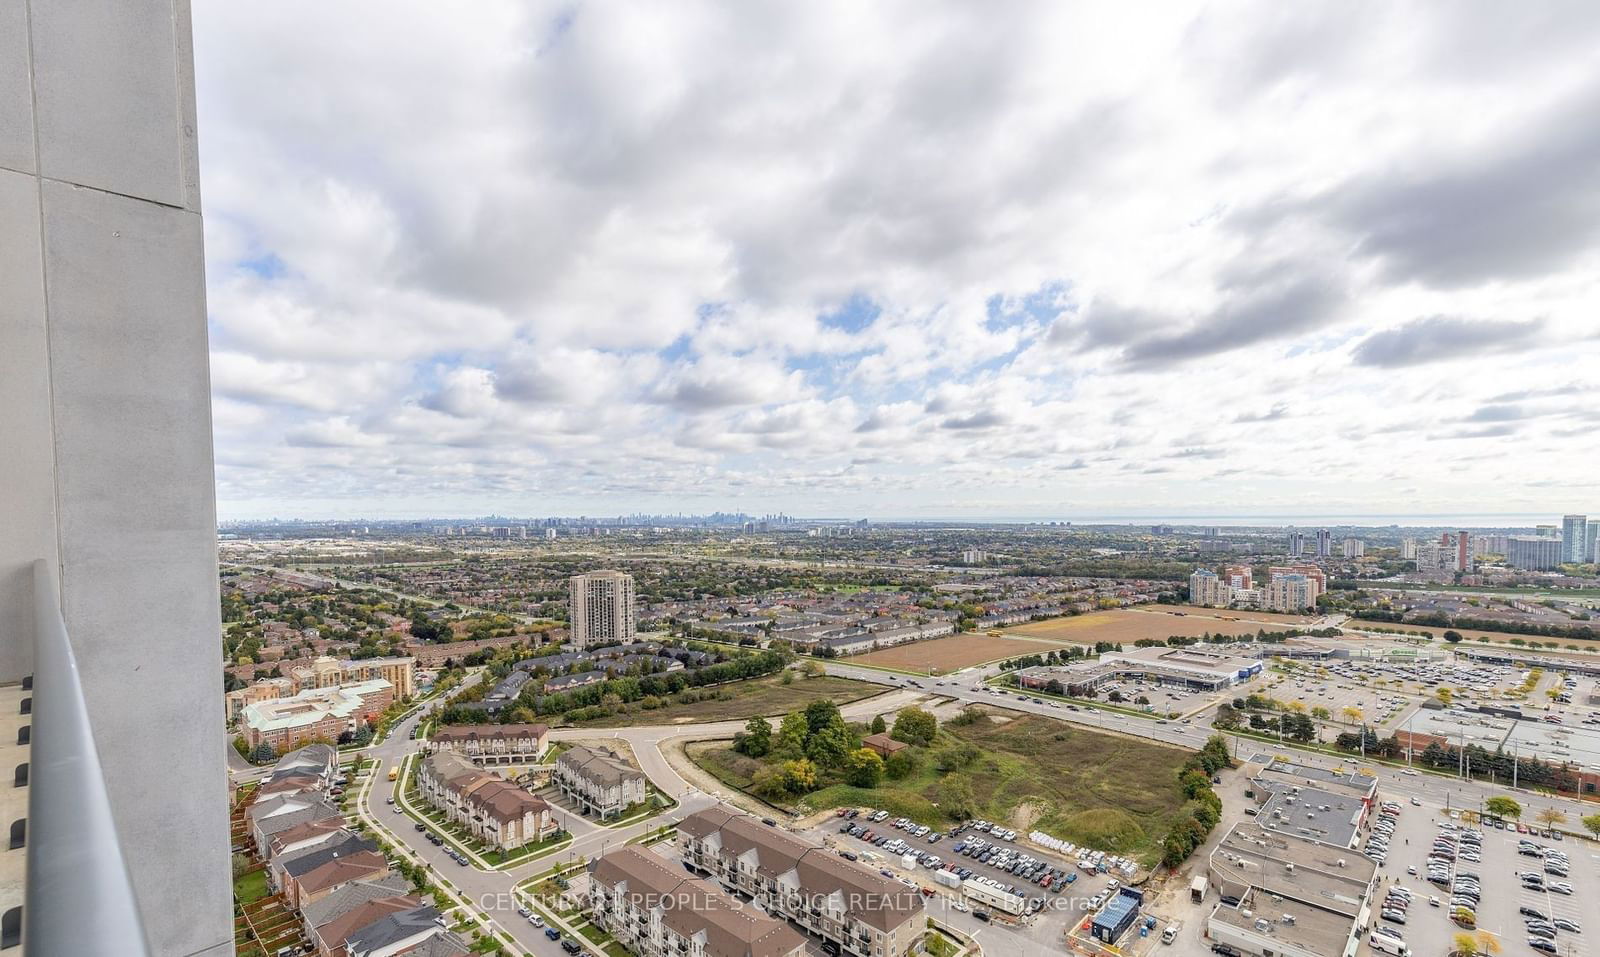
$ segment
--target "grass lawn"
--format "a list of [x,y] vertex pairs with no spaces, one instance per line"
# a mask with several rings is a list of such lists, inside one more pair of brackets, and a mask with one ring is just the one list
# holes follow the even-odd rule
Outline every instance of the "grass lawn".
[[941,933],[934,931],[928,931],[925,935],[925,952],[932,957],[952,957],[961,949]]
[[262,868],[244,874],[233,881],[233,890],[235,901],[240,904],[249,904],[266,897],[270,894],[266,871]]
[[724,685],[716,689],[717,697],[682,705],[674,698],[665,700],[663,706],[652,710],[636,709],[630,713],[612,715],[576,724],[581,727],[613,727],[705,723],[726,720],[746,719],[757,715],[779,715],[800,708],[816,698],[827,698],[840,705],[884,692],[882,687],[872,683],[823,675],[809,678],[795,676],[789,685],[783,684],[781,674]]
[[[978,750],[978,758],[959,772],[968,776],[978,809],[974,816],[1002,822],[1018,829],[1035,828],[1074,842],[1151,861],[1159,856],[1159,843],[1185,804],[1176,783],[1177,770],[1188,757],[1187,751],[1117,735],[1103,734],[1038,716],[1020,716],[1000,724],[989,720],[956,728],[944,727],[931,749],[922,749],[917,769],[904,778],[868,790],[835,783],[804,796],[795,807],[814,810],[842,806],[874,807],[936,827],[950,823],[937,804],[942,775],[932,755],[947,746],[969,744]],[[733,752],[725,742],[708,742],[689,746],[690,759],[728,785],[744,790],[764,763]]]

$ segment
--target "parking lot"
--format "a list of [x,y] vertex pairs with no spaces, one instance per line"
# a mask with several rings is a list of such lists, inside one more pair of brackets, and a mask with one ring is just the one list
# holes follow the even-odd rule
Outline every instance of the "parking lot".
[[[1000,924],[1050,950],[1059,949],[1065,932],[1091,915],[1137,870],[1121,858],[1086,851],[1082,858],[1055,854],[1033,846],[1021,847],[1025,837],[988,822],[972,822],[951,834],[895,825],[896,819],[885,813],[876,821],[870,809],[849,809],[856,817],[830,817],[812,828],[811,836],[903,883],[923,888],[925,895],[943,897],[954,909],[986,923]],[[985,880],[990,890],[1012,892],[1023,900],[1023,914],[1014,917],[999,907],[965,899],[959,882],[970,878]],[[907,868],[906,854],[921,857]],[[950,873],[951,877],[935,878],[938,871]]]
[[[1371,926],[1400,934],[1414,953],[1421,955],[1445,954],[1453,949],[1452,938],[1470,925],[1497,937],[1501,955],[1549,953],[1585,957],[1590,953],[1586,933],[1594,933],[1583,911],[1597,889],[1595,857],[1589,846],[1516,831],[1514,822],[1503,829],[1484,823],[1462,823],[1459,810],[1453,818],[1437,807],[1418,806],[1402,801],[1388,840],[1387,857],[1381,864]],[[1410,906],[1393,906],[1403,924],[1383,914],[1392,887],[1410,893]],[[1549,922],[1542,933],[1554,950],[1530,947],[1529,919]],[[1374,815],[1364,848],[1372,851],[1371,835],[1381,832],[1384,815]],[[1571,894],[1559,893],[1560,885],[1570,885]],[[1531,875],[1525,883],[1518,874]]]

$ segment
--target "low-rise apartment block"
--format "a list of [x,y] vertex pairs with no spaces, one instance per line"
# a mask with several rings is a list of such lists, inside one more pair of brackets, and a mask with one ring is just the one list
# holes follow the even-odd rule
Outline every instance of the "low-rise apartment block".
[[280,751],[311,741],[336,741],[340,734],[361,724],[375,721],[394,699],[393,686],[382,678],[356,684],[309,689],[291,697],[257,703],[245,707],[241,716],[241,730],[249,747],[253,749],[265,743]]
[[745,907],[707,882],[688,878],[657,854],[631,844],[613,851],[595,861],[591,875],[589,903],[591,919],[638,957],[801,957],[806,940],[786,923]]
[[577,803],[584,813],[604,819],[621,815],[627,808],[644,802],[647,794],[646,779],[644,773],[610,750],[575,746],[560,755],[555,763],[554,782],[564,796]]
[[715,879],[724,889],[759,902],[769,914],[790,920],[855,957],[900,957],[922,951],[925,911],[924,901],[918,890],[842,859],[829,850],[740,813],[718,807],[689,814],[679,825],[679,841],[685,864]]
[[464,755],[451,751],[435,751],[427,756],[419,767],[417,777],[419,789],[427,802],[444,813],[451,822],[463,825],[481,842],[494,849],[505,851],[547,839],[559,829],[553,810],[547,802],[518,785],[480,768]]

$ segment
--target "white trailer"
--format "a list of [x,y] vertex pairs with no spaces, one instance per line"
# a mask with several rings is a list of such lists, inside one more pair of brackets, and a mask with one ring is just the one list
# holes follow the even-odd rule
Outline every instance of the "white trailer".
[[969,878],[961,884],[964,895],[972,902],[1019,917],[1025,910],[1026,900],[1022,897]]

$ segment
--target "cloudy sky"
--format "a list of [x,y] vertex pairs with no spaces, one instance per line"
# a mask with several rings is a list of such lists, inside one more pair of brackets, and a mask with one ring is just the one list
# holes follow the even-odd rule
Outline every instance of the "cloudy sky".
[[609,514],[645,510],[947,517],[1167,514],[1382,514],[1600,511],[1600,5],[1584,2],[1126,4],[1042,3],[225,3],[195,6],[220,514],[224,517]]

